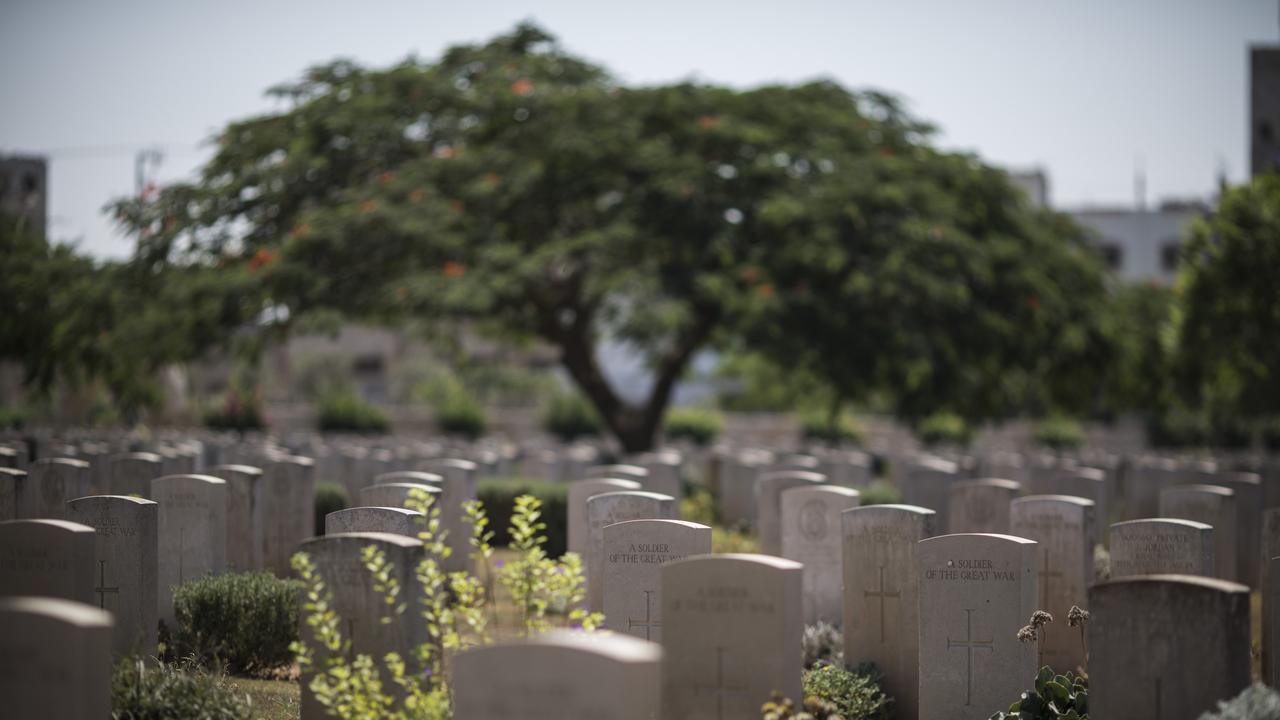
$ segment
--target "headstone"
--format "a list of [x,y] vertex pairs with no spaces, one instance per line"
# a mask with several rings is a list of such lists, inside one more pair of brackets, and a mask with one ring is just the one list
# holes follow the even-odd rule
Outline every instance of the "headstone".
[[377,485],[393,483],[406,483],[443,485],[445,479],[439,474],[420,471],[392,471],[379,474],[374,477],[372,485]]
[[[332,597],[331,610],[337,615],[339,631],[344,641],[350,641],[351,653],[369,655],[375,659],[375,668],[384,668],[381,660],[388,653],[396,651],[407,664],[406,673],[417,678],[424,670],[416,659],[415,649],[427,641],[426,625],[420,620],[422,590],[414,572],[425,551],[420,541],[399,535],[379,533],[349,533],[315,537],[304,541],[297,549],[308,556]],[[371,545],[385,554],[391,574],[400,585],[402,602],[408,606],[400,621],[382,623],[383,617],[390,617],[383,595],[373,590],[373,579],[362,560],[362,551]],[[301,678],[302,692],[301,719],[308,720],[329,717],[309,689],[310,678],[305,675]],[[300,639],[314,651],[317,665],[322,666],[327,651],[315,638],[304,618],[300,624]],[[396,686],[390,676],[380,670],[384,689],[394,695]]]
[[94,592],[96,564],[94,560],[94,528],[63,520],[25,519],[0,522],[0,596],[40,596],[61,598],[87,604],[97,604]]
[[1038,574],[1040,595],[1036,608],[1050,613],[1055,621],[1043,627],[1040,641],[1041,661],[1059,672],[1074,671],[1087,665],[1079,633],[1068,625],[1067,618],[1072,605],[1088,610],[1087,591],[1094,579],[1093,546],[1094,505],[1091,500],[1073,496],[1033,495],[1012,501],[1010,534],[1037,542],[1039,554]]
[[800,702],[802,661],[800,641],[803,631],[801,600],[802,568],[799,563],[767,555],[724,554],[693,557],[670,563],[662,567],[663,609],[663,720],[674,720],[755,718],[775,690]]
[[661,641],[662,625],[662,593],[660,569],[664,564],[690,556],[711,554],[711,527],[678,520],[642,519],[621,522],[605,526],[603,530],[602,580],[604,628],[655,642]]
[[921,541],[918,547],[920,607],[919,717],[934,720],[974,720],[988,716],[1018,698],[1037,671],[1035,647],[1017,640],[1018,629],[1028,621],[1038,601],[1038,544],[1031,540],[996,534],[945,535]]
[[156,653],[157,631],[157,541],[158,505],[153,501],[129,496],[90,496],[68,501],[68,519],[95,529],[94,570],[94,604],[114,614],[113,651],[116,657],[138,654],[149,655]]
[[757,520],[755,524],[761,553],[778,556],[782,554],[781,495],[783,491],[802,486],[823,484],[827,482],[826,476],[814,472],[799,470],[759,473],[755,483]]
[[0,521],[18,519],[20,513],[19,508],[27,480],[27,472],[12,468],[0,467]]
[[453,670],[454,716],[462,720],[559,720],[566,717],[599,720],[651,720],[660,717],[662,647],[626,636],[556,630],[528,640],[475,648],[458,653]]
[[110,613],[93,606],[58,598],[42,597],[0,597],[0,669],[0,696],[3,700],[5,716],[16,719],[55,718],[59,720],[100,720],[111,716],[112,636],[113,620]]
[[842,512],[843,551],[842,556],[844,599],[843,628],[846,665],[853,667],[865,662],[874,663],[884,674],[884,688],[894,698],[899,718],[918,717],[919,620],[917,558],[918,542],[935,535],[936,513],[930,509],[904,505],[881,505],[855,508]]
[[64,519],[66,514],[66,502],[90,494],[90,466],[85,461],[62,458],[40,459],[30,465],[20,501],[19,516],[30,518]]
[[1010,504],[1020,492],[1022,486],[1014,481],[1002,479],[979,479],[953,482],[950,487],[948,531],[953,534],[966,533],[984,533],[1005,534],[1009,532]]
[[1258,474],[1246,472],[1226,472],[1215,475],[1211,484],[1231,489],[1235,494],[1236,517],[1235,521],[1237,572],[1236,581],[1260,589],[1262,558],[1260,554],[1261,538],[1261,524],[1264,500],[1262,481]]
[[[418,483],[393,482],[384,484],[369,486],[361,489],[359,497],[360,506],[369,507],[382,507],[405,508],[414,490],[421,490],[431,495],[436,503],[441,503],[443,492],[440,486],[434,484]],[[441,508],[443,516],[443,505]]]
[[1103,541],[1102,535],[1110,520],[1108,500],[1109,493],[1107,472],[1099,468],[1075,466],[1063,469],[1045,477],[1032,486],[1031,490],[1034,495],[1060,495],[1086,498],[1093,501],[1095,518],[1092,543],[1099,544]]
[[587,468],[584,479],[618,478],[634,480],[644,485],[648,481],[650,474],[647,469],[638,465],[624,464],[615,464],[611,465],[599,465]]
[[[640,480],[645,490],[652,492],[669,495],[678,499],[683,497],[683,493],[681,477],[681,459],[678,453],[664,452],[654,452],[639,455],[632,458],[634,465],[643,468],[647,473],[647,478]],[[634,479],[628,475],[626,479]]]
[[1169,459],[1144,458],[1137,461],[1131,466],[1125,478],[1122,501],[1123,507],[1123,517],[1130,519],[1150,518],[1158,515],[1158,499],[1160,490],[1167,486],[1177,484],[1182,481],[1177,463]]
[[603,610],[603,573],[599,570],[604,567],[604,528],[615,523],[631,520],[652,519],[675,519],[675,499],[670,496],[641,491],[620,491],[591,496],[587,501],[588,541],[588,551],[585,569],[587,580],[588,608],[594,612]]
[[960,479],[958,464],[937,458],[924,458],[908,466],[898,482],[905,503],[911,505],[932,509],[936,512],[939,524],[938,532],[946,531],[945,525],[949,512],[950,485]]
[[761,471],[773,461],[771,454],[763,451],[753,450],[725,458],[721,465],[718,481],[719,506],[721,523],[727,527],[753,527],[757,520],[756,493],[756,480]]
[[421,513],[401,507],[355,507],[331,512],[325,516],[325,534],[361,532],[375,532],[396,534],[416,538],[421,528],[418,519],[422,517]]
[[569,483],[567,493],[567,551],[578,554],[585,566],[589,561],[588,552],[589,546],[589,530],[587,520],[587,500],[592,496],[609,492],[626,491],[639,491],[642,485],[634,480],[612,479],[579,480]]
[[112,495],[133,495],[144,498],[150,490],[150,481],[163,475],[163,458],[155,453],[139,452],[115,455],[108,459],[108,487]]
[[838,627],[843,624],[841,555],[842,551],[841,512],[859,505],[860,493],[855,489],[834,485],[819,484],[810,486],[802,485],[781,492],[781,556],[803,564],[802,595],[803,617],[806,625],[824,621]]
[[259,468],[243,465],[220,465],[209,468],[207,475],[225,480],[227,501],[226,514],[226,541],[225,558],[226,568],[230,573],[262,570],[263,533],[262,480],[263,473]]
[[1233,698],[1250,684],[1250,611],[1248,587],[1217,579],[1179,575],[1158,575],[1107,581],[1090,588],[1091,617],[1087,627],[1089,654],[1089,716],[1133,720],[1195,720],[1215,707],[1218,701]]
[[172,628],[177,626],[172,601],[175,589],[183,583],[223,572],[225,568],[227,491],[225,480],[207,475],[175,475],[153,479],[150,495],[158,504],[158,589],[157,594],[159,619]]
[[262,529],[261,553],[263,569],[284,578],[292,575],[291,558],[299,543],[315,535],[315,520],[314,515],[315,493],[314,462],[308,458],[296,456],[280,456],[268,461],[261,479]]
[[1262,619],[1261,626],[1262,666],[1261,671],[1262,682],[1273,688],[1280,688],[1280,556],[1274,556],[1267,561],[1266,580],[1262,590]]
[[440,485],[442,492],[438,499],[442,510],[441,519],[443,529],[448,533],[446,543],[453,551],[444,561],[444,570],[449,571],[469,570],[471,566],[470,526],[463,508],[464,503],[476,499],[478,470],[477,464],[471,461],[459,459],[441,459],[419,463],[418,469],[439,475],[444,481]]
[[1113,524],[1110,529],[1111,579],[1138,575],[1161,574],[1180,574],[1212,577],[1215,573],[1213,528],[1206,524],[1187,520],[1167,519],[1142,519]]
[[1159,517],[1190,520],[1206,524],[1213,528],[1213,536],[1215,577],[1233,581],[1237,580],[1237,520],[1236,499],[1231,489],[1213,485],[1190,484],[1165,487],[1159,492]]

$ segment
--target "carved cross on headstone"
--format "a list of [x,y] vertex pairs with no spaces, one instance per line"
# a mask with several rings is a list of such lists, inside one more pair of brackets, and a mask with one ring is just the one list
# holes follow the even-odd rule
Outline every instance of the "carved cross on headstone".
[[984,649],[993,650],[993,640],[977,640],[972,637],[972,615],[973,609],[965,609],[966,617],[966,638],[962,640],[947,639],[947,649],[962,648],[967,649],[967,661],[966,706],[971,706],[973,679],[973,649]]
[[651,603],[653,591],[649,590],[643,591],[645,598],[646,616],[643,620],[639,620],[628,618],[628,631],[638,628],[644,628],[645,640],[652,640],[651,633],[652,628],[661,628],[661,623],[653,620]]
[[100,560],[100,581],[94,591],[99,594],[100,605],[100,609],[105,609],[105,594],[109,593],[119,595],[119,586],[109,587],[105,586],[105,560]]
[[880,640],[882,644],[886,641],[885,629],[886,625],[885,614],[885,603],[888,598],[900,599],[901,593],[897,591],[893,592],[886,592],[884,581],[885,565],[879,566],[879,582],[878,589],[874,591],[864,591],[864,599],[874,597],[879,598],[880,632]]
[[717,720],[725,720],[724,709],[724,702],[726,694],[743,691],[744,687],[726,685],[724,676],[723,659],[725,648],[718,645],[715,649],[716,653],[716,680],[714,685],[695,685],[695,692],[711,691],[716,695],[716,714]]
[[1038,574],[1041,586],[1041,597],[1040,610],[1049,611],[1049,591],[1051,578],[1055,577],[1060,578],[1063,576],[1061,572],[1049,570],[1049,558],[1048,547],[1046,546],[1043,551],[1041,568]]

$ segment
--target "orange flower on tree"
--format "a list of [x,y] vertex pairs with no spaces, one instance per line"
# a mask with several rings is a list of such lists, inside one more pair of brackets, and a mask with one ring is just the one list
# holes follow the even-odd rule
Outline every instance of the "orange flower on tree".
[[529,95],[533,90],[533,85],[531,81],[525,78],[521,78],[512,83],[511,88],[512,93],[521,97]]
[[290,233],[292,237],[303,238],[308,236],[311,232],[311,228],[309,224],[304,222],[298,222],[292,229]]
[[367,214],[373,212],[377,207],[377,201],[373,199],[365,199],[360,204],[359,208],[362,214]]
[[772,298],[775,294],[774,286],[770,283],[765,283],[757,287],[757,294],[763,298]]
[[425,190],[421,188],[416,188],[409,193],[409,197],[412,202],[416,203],[421,202],[425,198],[426,194]]
[[378,182],[384,186],[388,184],[394,180],[395,173],[391,171],[383,171],[378,176]]
[[455,214],[462,214],[464,210],[464,205],[462,201],[457,199],[451,199],[449,202],[450,207]]
[[493,172],[489,172],[484,177],[484,183],[491,189],[495,188],[501,184],[502,180],[502,176]]
[[265,248],[259,248],[250,259],[248,265],[250,272],[256,272],[269,266],[274,263],[277,258],[277,253],[271,249]]
[[466,267],[462,264],[455,261],[447,261],[443,267],[443,273],[446,277],[453,278],[460,277],[466,273]]
[[698,117],[697,121],[698,127],[702,130],[711,130],[717,127],[720,123],[720,118],[712,115],[703,115]]
[[743,269],[741,274],[744,280],[752,283],[756,282],[759,277],[759,269],[755,267],[748,267]]

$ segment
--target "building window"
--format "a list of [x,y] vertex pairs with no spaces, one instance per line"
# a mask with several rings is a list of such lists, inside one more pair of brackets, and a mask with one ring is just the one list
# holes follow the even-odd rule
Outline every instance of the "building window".
[[1100,245],[1099,250],[1101,256],[1107,268],[1114,271],[1119,271],[1123,264],[1123,249],[1118,243],[1108,242]]
[[1180,257],[1180,243],[1174,239],[1163,243],[1161,247],[1161,267],[1166,272],[1173,272],[1177,267]]
[[30,195],[36,193],[39,186],[39,182],[37,176],[33,173],[28,172],[23,175],[22,189],[23,195]]

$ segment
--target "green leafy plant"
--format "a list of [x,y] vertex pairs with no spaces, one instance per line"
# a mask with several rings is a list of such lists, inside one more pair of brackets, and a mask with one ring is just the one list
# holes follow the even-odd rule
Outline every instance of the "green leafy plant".
[[461,436],[470,440],[474,440],[484,435],[488,426],[488,419],[484,409],[461,384],[454,383],[449,385],[443,396],[435,407],[436,419],[441,431],[447,434]]
[[1071,672],[1061,675],[1055,675],[1050,667],[1044,666],[1037,672],[1033,689],[1024,692],[1019,700],[1011,705],[1007,712],[996,712],[988,720],[1088,720],[1088,689],[1086,679]]
[[210,666],[224,667],[228,672],[240,674],[262,674],[292,662],[291,643],[297,639],[300,585],[296,580],[281,579],[265,572],[222,574],[184,583],[175,590],[173,603],[177,624],[170,636],[170,653],[176,657],[192,657]]
[[325,518],[330,513],[345,509],[351,505],[351,499],[345,487],[336,483],[324,482],[316,486],[314,497],[315,534],[324,535]]
[[685,520],[711,526],[715,526],[718,515],[718,506],[714,495],[708,488],[695,486],[680,500],[680,517]]
[[1198,720],[1273,720],[1280,717],[1280,692],[1261,684],[1254,684],[1229,701],[1219,701],[1216,710],[1202,714]]
[[820,663],[843,665],[843,635],[839,628],[830,623],[824,621],[820,621],[812,625],[806,625],[802,635],[802,648],[803,666],[807,670]]
[[543,420],[544,429],[562,441],[568,443],[583,437],[599,435],[604,428],[594,407],[579,392],[569,392],[552,395]]
[[517,478],[487,478],[477,483],[477,498],[482,504],[494,527],[492,545],[504,548],[512,543],[509,530],[516,507],[516,499],[524,494],[537,497],[541,504],[542,521],[546,526],[543,533],[546,538],[544,548],[550,557],[560,557],[567,549],[567,527],[568,523],[567,486],[563,484]]
[[834,446],[848,444],[862,444],[864,437],[863,429],[853,417],[843,413],[839,413],[833,416],[827,412],[810,412],[802,415],[800,422],[802,439],[807,442],[816,442]]
[[859,488],[861,506],[902,503],[903,499],[901,491],[894,485],[884,480],[876,480],[863,488]]
[[967,446],[972,438],[972,430],[964,418],[957,414],[946,411],[940,411],[928,416],[921,421],[916,429],[916,434],[920,441],[927,446],[949,445],[960,446]]
[[717,525],[712,527],[712,552],[717,554],[730,553],[758,553],[760,549],[759,541],[756,536],[744,530],[722,527]]
[[1062,416],[1052,416],[1039,423],[1034,432],[1034,439],[1036,443],[1056,450],[1067,450],[1079,448],[1084,444],[1085,438],[1083,430],[1078,421]]
[[885,695],[880,685],[881,676],[874,666],[862,665],[852,670],[828,664],[821,664],[804,672],[802,679],[803,702],[798,709],[794,702],[776,693],[761,709],[763,720],[887,720],[891,717],[892,699]]
[[665,437],[669,441],[685,440],[700,446],[708,446],[723,432],[724,418],[713,409],[697,407],[683,407],[670,410],[666,415],[664,426]]
[[328,392],[320,398],[318,410],[318,425],[320,430],[324,432],[382,433],[389,429],[390,423],[386,415],[377,407],[363,400],[350,389],[339,389]]
[[25,409],[15,406],[13,407],[0,407],[0,430],[21,430],[26,423],[28,415]]
[[196,718],[210,720],[238,720],[249,717],[251,708],[243,696],[231,687],[228,678],[220,673],[208,671],[195,661],[157,662],[136,657],[120,659],[113,670],[111,691],[113,720],[169,720],[173,718]]

